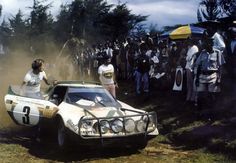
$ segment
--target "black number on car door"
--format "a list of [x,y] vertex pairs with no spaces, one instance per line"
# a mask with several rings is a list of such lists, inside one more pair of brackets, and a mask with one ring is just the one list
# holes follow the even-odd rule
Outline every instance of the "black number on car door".
[[23,117],[22,118],[23,123],[26,124],[30,124],[29,113],[30,115],[30,107],[26,106],[24,106],[23,111],[25,113]]

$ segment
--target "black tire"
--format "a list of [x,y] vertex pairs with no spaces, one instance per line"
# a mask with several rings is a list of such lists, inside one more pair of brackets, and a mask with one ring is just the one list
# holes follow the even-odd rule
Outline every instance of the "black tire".
[[59,148],[60,149],[64,150],[68,147],[69,143],[68,135],[66,131],[66,128],[62,119],[60,119],[58,124],[57,131],[57,144]]
[[145,141],[146,142],[142,142],[137,144],[132,147],[137,150],[141,150],[145,148],[147,146],[147,142]]

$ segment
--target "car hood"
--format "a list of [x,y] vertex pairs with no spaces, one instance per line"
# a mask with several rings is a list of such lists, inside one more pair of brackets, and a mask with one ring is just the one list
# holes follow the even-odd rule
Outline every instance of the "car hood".
[[144,111],[130,107],[132,106],[127,105],[124,103],[120,103],[122,107],[118,108],[114,107],[92,107],[89,109],[85,109],[76,105],[69,104],[65,102],[62,102],[59,107],[59,110],[57,114],[59,114],[62,118],[64,122],[65,126],[66,126],[72,131],[76,133],[78,133],[78,125],[80,121],[82,118],[89,119],[93,118],[95,119],[100,118],[102,119],[120,117],[133,116],[137,117],[136,118],[140,117],[134,115],[142,114],[146,112]]
[[[74,105],[63,102],[59,107],[60,108],[58,113],[62,115],[63,117],[67,117],[71,119],[73,119],[75,118],[77,120],[85,116],[88,118],[95,118],[116,117],[125,116],[136,115],[140,113],[144,113],[146,112],[138,109],[136,109],[124,103],[119,101],[119,102],[121,105],[121,107],[119,108],[113,107],[107,106],[109,107],[99,107],[83,108],[76,105]],[[74,118],[72,118],[73,116]]]

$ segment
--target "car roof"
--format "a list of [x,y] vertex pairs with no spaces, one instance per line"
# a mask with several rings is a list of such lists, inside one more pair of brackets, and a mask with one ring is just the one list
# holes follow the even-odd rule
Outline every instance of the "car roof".
[[56,85],[58,86],[62,86],[75,87],[101,87],[103,86],[99,84],[101,83],[90,81],[58,81]]

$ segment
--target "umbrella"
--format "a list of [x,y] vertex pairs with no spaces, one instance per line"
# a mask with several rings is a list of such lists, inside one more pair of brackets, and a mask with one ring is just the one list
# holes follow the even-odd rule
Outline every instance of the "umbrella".
[[174,39],[186,39],[192,37],[192,38],[195,37],[201,37],[204,33],[206,30],[206,29],[198,27],[197,27],[190,25],[185,25],[187,26],[182,26],[177,28],[173,30],[162,34],[161,37],[163,39],[167,38]]

